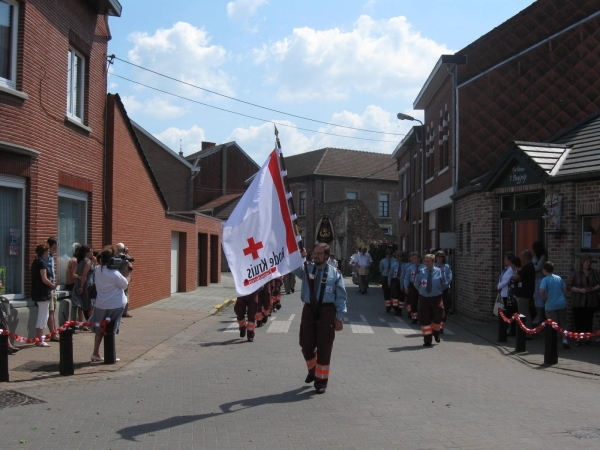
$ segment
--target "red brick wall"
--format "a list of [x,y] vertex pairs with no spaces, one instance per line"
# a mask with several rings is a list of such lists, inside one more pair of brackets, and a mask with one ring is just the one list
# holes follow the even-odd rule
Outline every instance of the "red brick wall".
[[[107,189],[111,205],[108,217],[111,223],[111,231],[108,237],[112,244],[123,242],[130,250],[131,255],[135,258],[135,268],[130,289],[130,299],[132,307],[139,307],[170,296],[171,240],[171,232],[186,233],[180,236],[180,264],[179,289],[187,291],[194,290],[198,284],[198,232],[221,236],[221,224],[218,220],[201,216],[189,219],[166,215],[159,193],[152,180],[140,153],[132,138],[127,118],[123,115],[115,96],[108,95],[108,118],[111,135],[110,145],[108,149],[110,165],[108,169],[112,174],[112,179]],[[211,264],[221,264],[218,260]]]
[[[80,179],[90,194],[88,230],[88,243],[94,246],[102,245],[102,188],[103,166],[104,114],[106,85],[105,58],[108,32],[103,15],[99,16],[86,2],[79,0],[67,0],[56,2],[41,0],[21,1],[20,16],[20,38],[18,56],[17,89],[27,94],[30,98],[23,100],[0,92],[0,140],[41,152],[38,160],[34,160],[1,152],[0,172],[29,177],[26,204],[26,220],[23,246],[26,253],[25,268],[29,267],[34,256],[34,244],[57,234],[58,187],[62,179]],[[86,62],[87,77],[85,103],[87,126],[93,128],[90,133],[65,121],[66,112],[67,58],[69,35],[74,32],[91,49]],[[30,283],[27,269],[25,283],[27,295]]]

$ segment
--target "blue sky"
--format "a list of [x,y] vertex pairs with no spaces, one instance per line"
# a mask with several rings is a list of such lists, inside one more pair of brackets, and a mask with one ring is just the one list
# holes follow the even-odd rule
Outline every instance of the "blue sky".
[[[423,113],[412,109],[413,101],[440,55],[459,50],[533,3],[529,0],[312,0],[294,1],[272,0],[120,0],[123,7],[122,18],[110,17],[111,39],[108,51],[121,59],[174,78],[170,80],[115,59],[109,78],[109,92],[120,94],[131,118],[174,150],[179,150],[180,139],[184,155],[199,150],[202,141],[221,143],[235,140],[260,165],[274,145],[273,125],[267,121],[277,121],[285,156],[330,146],[390,154],[413,123],[397,121],[396,113],[403,112],[421,118]],[[197,87],[266,107],[323,122],[380,132],[371,133],[314,122],[245,104],[202,90]],[[204,106],[199,102],[261,119],[257,120]],[[161,92],[124,80],[119,76],[165,91]],[[320,134],[293,127],[340,135]]]

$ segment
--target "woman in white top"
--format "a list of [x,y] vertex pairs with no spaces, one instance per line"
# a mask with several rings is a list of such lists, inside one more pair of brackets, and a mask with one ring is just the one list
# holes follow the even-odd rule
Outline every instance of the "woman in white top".
[[[504,269],[499,279],[497,288],[502,298],[505,310],[505,315],[510,318],[516,311],[517,313],[516,302],[509,296],[509,285],[514,273],[512,266],[512,261],[515,256],[513,252],[507,252],[504,257]],[[509,335],[515,332],[510,328],[514,328],[509,325]]]
[[[117,335],[127,299],[124,290],[127,289],[130,279],[130,269],[129,265],[124,277],[117,268],[111,268],[111,262],[116,253],[113,246],[106,246],[100,254],[98,259],[100,264],[95,269],[94,276],[97,294],[93,315],[89,321],[99,323],[108,317],[113,325],[113,333]],[[91,356],[91,361],[104,361],[98,352],[103,338],[100,325],[93,329],[96,334],[94,344],[94,350]]]

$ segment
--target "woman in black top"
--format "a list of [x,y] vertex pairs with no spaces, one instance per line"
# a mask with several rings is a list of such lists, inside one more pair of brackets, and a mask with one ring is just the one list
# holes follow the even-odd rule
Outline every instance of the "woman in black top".
[[51,292],[58,286],[51,282],[49,278],[49,270],[46,264],[49,254],[49,246],[45,243],[37,245],[35,250],[37,257],[33,262],[31,267],[32,281],[32,292],[31,290],[32,299],[37,303],[38,309],[38,315],[36,325],[37,336],[41,340],[35,344],[39,347],[49,347],[50,345],[41,339],[45,327],[49,316],[49,302],[51,298]]

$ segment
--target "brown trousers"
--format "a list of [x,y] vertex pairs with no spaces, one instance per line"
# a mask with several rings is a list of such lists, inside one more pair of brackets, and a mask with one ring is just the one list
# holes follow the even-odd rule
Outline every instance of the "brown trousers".
[[416,288],[413,283],[409,283],[409,292],[406,300],[408,304],[408,311],[410,312],[412,320],[417,320],[419,311],[419,294]]
[[[247,328],[247,336],[251,338],[255,337],[255,327],[256,325],[255,318],[258,306],[258,295],[256,291],[252,294],[238,297],[233,311],[236,313],[240,331]],[[247,314],[247,320],[245,319]]]
[[424,338],[424,342],[428,343],[432,343],[432,335],[436,337],[438,336],[441,328],[441,323],[444,312],[443,302],[441,296],[433,297],[426,297],[419,295],[418,299],[421,328]]
[[386,310],[388,313],[391,309],[392,304],[391,297],[391,287],[388,283],[388,279],[387,276],[382,278],[382,289],[385,305]]
[[302,312],[300,328],[300,344],[303,355],[307,365],[308,372],[315,377],[314,388],[327,387],[329,375],[332,350],[335,337],[335,326],[336,310],[334,304],[328,304],[323,304],[320,311],[319,319],[315,320],[312,310],[311,305],[305,304]]

